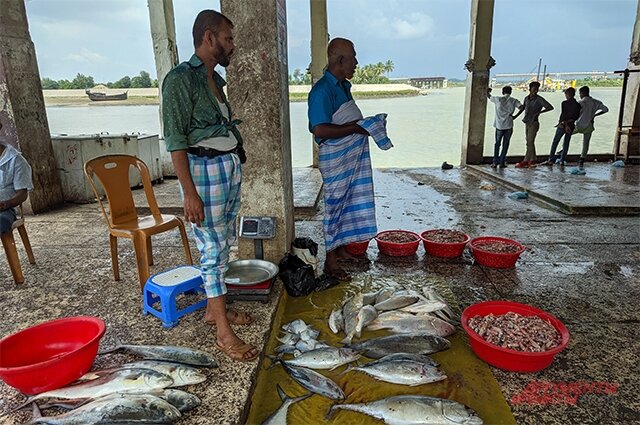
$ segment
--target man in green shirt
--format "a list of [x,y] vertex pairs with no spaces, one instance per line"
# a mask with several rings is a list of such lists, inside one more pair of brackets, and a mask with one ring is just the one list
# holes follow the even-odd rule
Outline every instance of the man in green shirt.
[[233,24],[227,17],[213,10],[203,10],[196,18],[193,28],[195,54],[186,62],[181,63],[170,71],[164,79],[162,89],[164,136],[181,188],[183,198],[185,219],[191,223],[201,257],[202,274],[208,299],[205,321],[217,327],[216,347],[234,360],[247,361],[255,359],[259,353],[256,348],[242,341],[231,328],[230,323],[244,325],[252,323],[254,319],[250,314],[226,309],[226,286],[224,282],[224,274],[229,258],[229,248],[236,240],[236,218],[240,207],[241,165],[245,159],[241,136],[236,126],[240,121],[232,119],[232,112],[223,90],[226,81],[213,69],[218,65],[227,66],[235,48],[232,35]]

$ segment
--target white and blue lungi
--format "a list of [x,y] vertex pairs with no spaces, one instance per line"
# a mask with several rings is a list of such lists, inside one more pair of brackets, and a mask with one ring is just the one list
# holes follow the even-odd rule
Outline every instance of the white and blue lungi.
[[240,207],[240,195],[242,171],[239,157],[234,152],[211,158],[188,154],[189,164],[192,179],[198,193],[204,204],[204,220],[199,226],[192,224],[197,246],[201,254],[200,261],[206,294],[208,298],[226,295],[227,289],[224,280],[224,276],[229,258],[230,247],[237,242],[236,225],[236,220]]

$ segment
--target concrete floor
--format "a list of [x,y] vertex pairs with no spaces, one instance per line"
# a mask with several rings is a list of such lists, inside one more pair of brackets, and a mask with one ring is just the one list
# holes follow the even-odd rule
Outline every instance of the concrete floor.
[[[403,229],[419,232],[433,228],[456,228],[473,236],[496,235],[516,239],[528,247],[515,269],[500,271],[475,265],[468,254],[457,260],[441,260],[425,255],[421,247],[417,256],[400,261],[378,255],[373,243],[368,250],[371,268],[353,271],[380,277],[396,273],[420,274],[444,280],[456,297],[460,309],[479,301],[503,299],[530,304],[549,312],[564,322],[572,335],[569,345],[548,369],[531,375],[492,370],[519,424],[640,424],[640,382],[637,355],[640,351],[640,330],[637,303],[640,296],[640,221],[637,216],[566,215],[534,195],[527,200],[512,200],[506,196],[518,186],[535,180],[552,191],[558,170],[510,170],[504,174],[511,186],[489,191],[479,188],[486,178],[464,168],[445,171],[439,169],[375,170],[378,230]],[[114,336],[130,343],[184,345],[213,352],[214,330],[202,322],[199,312],[182,318],[180,325],[167,331],[156,318],[140,315],[140,298],[131,243],[121,242],[121,283],[112,280],[106,228],[95,204],[69,206],[53,212],[27,218],[27,226],[38,264],[30,266],[19,242],[19,251],[26,280],[25,285],[14,285],[4,258],[0,261],[0,303],[4,320],[0,324],[0,337],[42,321],[70,315],[97,315],[105,320],[108,329],[102,345],[111,346]],[[209,381],[187,389],[202,398],[203,406],[186,414],[180,424],[238,423],[242,419],[259,363],[234,363],[217,353],[222,367],[209,371]],[[278,297],[276,292],[269,303],[237,303],[238,308],[256,312],[258,323],[237,329],[242,337],[261,346],[268,336]],[[178,232],[170,232],[153,240],[156,263],[151,270],[154,274],[184,262]],[[593,193],[609,199],[604,205],[617,205],[625,191],[614,190],[611,180],[576,177],[563,183],[567,193]],[[322,243],[321,212],[296,222],[297,236],[309,236]],[[160,206],[180,211],[175,180],[156,186]],[[0,383],[0,411],[15,405],[24,398],[16,391]],[[628,167],[616,182],[637,195],[638,167]],[[97,366],[116,364],[132,358],[121,354],[98,357]],[[608,174],[607,164],[589,164],[587,177]],[[30,417],[29,413],[6,417],[4,424],[20,423]]]

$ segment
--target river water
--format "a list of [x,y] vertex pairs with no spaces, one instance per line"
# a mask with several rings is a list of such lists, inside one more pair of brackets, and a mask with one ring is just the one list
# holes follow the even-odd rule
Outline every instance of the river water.
[[[438,166],[444,161],[455,164],[460,163],[465,88],[451,88],[431,91],[425,96],[361,100],[357,102],[365,116],[383,112],[388,114],[388,134],[395,146],[390,151],[381,151],[371,142],[372,163],[374,167],[425,167]],[[157,105],[132,106],[90,106],[46,107],[51,134],[91,134],[103,132],[115,134],[136,132],[158,134],[160,130]],[[609,107],[610,112],[596,119],[596,131],[591,139],[590,153],[608,153],[612,151],[621,93],[621,88],[593,88],[591,95]],[[292,157],[293,166],[301,167],[310,165],[312,161],[312,139],[307,129],[306,102],[294,102],[290,104]],[[538,154],[543,156],[548,153],[564,96],[562,92],[541,93],[556,109],[540,117],[541,124],[536,143]],[[521,115],[515,124],[509,154],[525,154],[524,124],[520,121]],[[490,102],[487,109],[487,125],[484,151],[486,156],[491,156],[493,151],[494,131],[493,127],[494,107]],[[570,153],[579,153],[581,149],[581,134],[572,139]],[[521,102],[527,93],[520,91],[514,94]],[[247,149],[251,151],[251,138],[245,134]]]

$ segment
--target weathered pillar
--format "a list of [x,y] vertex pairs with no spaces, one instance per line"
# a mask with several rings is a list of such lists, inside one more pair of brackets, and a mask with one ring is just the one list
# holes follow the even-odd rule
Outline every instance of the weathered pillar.
[[487,102],[487,90],[489,86],[489,69],[496,63],[490,55],[491,46],[494,0],[473,0],[471,7],[471,17],[470,40],[469,59],[465,65],[467,70],[465,103],[463,129],[462,157],[460,161],[464,164],[478,164],[482,163],[484,140]]
[[[636,132],[628,131],[621,132],[620,136],[620,156],[624,158],[640,158],[640,137],[636,131],[640,126],[640,72],[629,72],[625,96],[623,100],[622,123],[622,127],[635,127]],[[638,2],[636,19],[633,32],[629,60],[627,69],[636,71],[640,70],[640,1]]]
[[[159,109],[161,132],[162,135],[162,83],[165,76],[179,61],[176,42],[174,12],[172,0],[148,0],[151,33],[154,50],[160,105]],[[162,159],[163,175],[175,175],[169,153],[165,149],[164,141],[161,137],[160,144],[160,150]]]
[[33,169],[34,188],[25,206],[27,211],[39,212],[47,210],[63,203],[63,193],[54,157],[42,91],[38,66],[34,46],[30,36],[24,1],[20,0],[0,0],[0,119],[4,126],[2,132],[6,140],[20,150]]
[[[314,84],[323,76],[324,70],[328,62],[327,54],[328,38],[329,40],[326,0],[310,0],[311,41],[311,63],[310,67],[311,79],[311,84]],[[318,149],[317,145],[314,141],[312,136],[313,161],[312,166],[318,168]]]
[[[248,159],[243,168],[242,198],[241,215],[264,216],[274,216],[277,220],[277,233],[275,238],[265,242],[264,253],[267,260],[278,262],[284,253],[289,250],[295,232],[294,219],[288,80],[286,9],[284,0],[221,0],[222,13],[233,21],[236,51],[227,70],[228,96],[236,117],[243,121],[239,128],[243,136]],[[240,258],[254,257],[253,241],[240,239]]]

